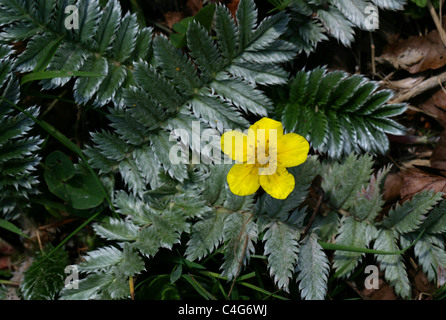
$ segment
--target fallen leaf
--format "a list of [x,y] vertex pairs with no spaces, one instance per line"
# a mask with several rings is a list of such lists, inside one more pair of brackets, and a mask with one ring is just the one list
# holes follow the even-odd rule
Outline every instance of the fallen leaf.
[[382,196],[385,203],[389,203],[394,201],[398,199],[400,196],[400,191],[403,184],[404,180],[401,174],[402,173],[389,173],[386,177],[384,183],[383,190],[383,194]]
[[227,5],[227,6],[229,10],[234,18],[235,20],[236,18],[236,11],[238,7],[239,3],[239,0],[233,0],[228,4]]
[[441,192],[446,193],[446,177],[440,174],[430,173],[424,170],[421,170],[418,168],[407,169],[403,174],[403,184],[400,191],[400,194],[403,199],[407,198],[411,198],[416,193],[426,190],[435,190],[435,192]]
[[380,271],[378,279],[378,284],[377,288],[366,288],[365,286],[366,274],[358,276],[355,281],[352,287],[359,295],[363,300],[398,300],[399,298],[395,293],[394,289],[385,281],[384,272]]
[[203,5],[203,1],[201,0],[188,0],[186,4],[186,5],[189,10],[188,14],[192,16],[195,16],[198,11],[202,9]]
[[10,267],[11,263],[10,256],[3,256],[5,257],[0,257],[0,270],[8,269]]
[[432,293],[433,293],[435,289],[435,285],[431,282],[428,279],[421,269],[416,271],[410,272],[408,273],[413,273],[415,274],[410,274],[411,280],[412,285],[413,295],[416,299],[421,300],[426,297],[430,297]]
[[441,40],[441,39],[437,30],[431,30],[428,34],[421,36],[411,36],[406,39],[386,45],[383,49],[382,55],[376,58],[376,62],[383,64],[387,63],[391,64],[394,68],[406,70],[412,74],[431,69],[438,69],[446,65],[446,48]]
[[425,101],[419,104],[418,103],[418,108],[422,110],[426,114],[432,117],[436,120],[438,124],[445,128],[446,128],[446,94],[443,89],[439,89]]
[[371,300],[397,300],[399,299],[394,290],[388,283],[380,279],[379,284],[379,289],[374,290],[370,293],[369,298]]
[[165,22],[170,29],[172,29],[172,26],[176,23],[180,21],[184,18],[185,18],[185,14],[183,12],[179,12],[169,11],[164,14]]
[[444,268],[440,266],[437,271],[437,287],[439,287],[443,286],[446,282],[446,268]]
[[446,130],[441,134],[438,142],[433,151],[430,159],[430,163],[432,167],[440,170],[445,170],[446,172]]
[[[428,159],[422,159],[416,158],[418,159],[413,159],[408,161],[402,162],[401,166],[405,168],[410,168],[418,166],[429,166],[430,164],[430,160]],[[428,153],[431,154],[431,152]]]
[[15,251],[14,249],[9,243],[4,240],[0,238],[0,254],[5,255],[12,255]]

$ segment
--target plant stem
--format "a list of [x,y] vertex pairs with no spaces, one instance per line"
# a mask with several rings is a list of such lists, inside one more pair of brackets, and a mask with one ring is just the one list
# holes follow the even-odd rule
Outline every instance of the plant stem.
[[[427,7],[430,13],[438,31],[441,39],[443,43],[445,46],[446,48],[446,33],[444,29],[443,28],[441,20],[437,14],[437,13],[435,10],[435,9],[430,0],[427,0]],[[440,14],[441,16],[441,11]]]

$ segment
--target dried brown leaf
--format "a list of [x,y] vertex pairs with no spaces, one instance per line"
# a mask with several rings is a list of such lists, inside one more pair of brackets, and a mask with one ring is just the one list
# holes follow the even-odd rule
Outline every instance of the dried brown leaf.
[[433,152],[430,159],[430,163],[432,167],[441,170],[445,170],[446,172],[446,130],[444,131],[443,131],[437,144],[433,151]]
[[431,96],[427,100],[422,103],[418,104],[418,108],[422,110],[425,113],[435,118],[439,125],[446,128],[446,94],[443,89],[439,89]]
[[198,11],[202,9],[203,5],[203,1],[201,0],[188,0],[186,4],[186,5],[189,10],[189,12],[188,12],[191,16],[195,16]]
[[400,195],[400,191],[403,184],[404,180],[401,174],[399,173],[391,173],[386,176],[386,177],[383,188],[383,200],[387,203],[393,202],[394,201],[398,199]]
[[415,194],[425,190],[435,190],[435,192],[441,192],[446,193],[446,177],[442,175],[434,174],[415,168],[407,170],[403,174],[403,184],[401,188],[400,193],[402,198],[411,198]]
[[172,27],[175,23],[179,22],[186,17],[184,13],[183,12],[179,12],[169,11],[164,14],[165,22],[167,26],[171,29],[172,29]]
[[377,63],[388,63],[397,69],[401,69],[406,70],[412,74],[431,69],[438,69],[446,65],[446,48],[441,40],[441,39],[437,30],[433,30],[424,36],[410,36],[409,38],[389,44],[383,48],[383,52],[381,56],[376,58]]

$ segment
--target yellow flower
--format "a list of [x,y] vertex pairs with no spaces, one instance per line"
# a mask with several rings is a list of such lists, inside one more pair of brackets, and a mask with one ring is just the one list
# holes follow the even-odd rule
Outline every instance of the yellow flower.
[[273,197],[279,199],[286,199],[290,193],[294,190],[295,183],[294,176],[285,169],[299,165],[306,161],[309,150],[309,144],[306,139],[299,135],[294,133],[284,134],[282,125],[280,122],[267,118],[262,118],[250,127],[247,134],[235,130],[224,133],[221,139],[221,148],[231,159],[236,160],[236,164],[231,168],[227,176],[227,179],[230,190],[235,194],[241,196],[249,195],[255,193],[260,186],[269,194]]

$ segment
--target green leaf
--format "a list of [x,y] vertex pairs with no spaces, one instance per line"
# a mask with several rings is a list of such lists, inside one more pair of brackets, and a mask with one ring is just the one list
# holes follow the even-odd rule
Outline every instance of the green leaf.
[[182,53],[180,49],[174,48],[167,38],[160,36],[155,38],[153,44],[155,57],[163,69],[164,75],[171,80],[174,85],[188,96],[192,96],[194,94],[196,89],[201,87],[200,79],[198,77],[197,72],[191,61],[187,57],[186,55]]
[[363,220],[374,221],[374,220],[380,212],[384,203],[381,193],[382,191],[380,187],[383,179],[390,169],[390,167],[388,167],[378,171],[376,175],[372,175],[369,185],[366,188],[362,187],[360,191],[358,191],[356,198],[356,205],[352,206],[351,213],[354,216],[358,219]]
[[251,83],[255,83],[263,85],[273,85],[284,84],[287,82],[288,74],[283,68],[276,65],[270,64],[258,64],[250,62],[235,62],[231,65],[225,70],[237,78],[242,79],[246,81]]
[[101,77],[105,75],[103,74],[86,71],[77,71],[53,70],[51,71],[43,71],[30,73],[26,75],[22,78],[21,85],[33,81],[45,79],[52,79],[68,77],[76,76],[79,77]]
[[30,41],[28,43],[26,50],[21,54],[20,54],[15,63],[19,70],[23,72],[35,71],[36,72],[43,71],[47,67],[51,60],[54,56],[64,37],[63,36],[56,38],[52,35],[37,35]]
[[226,62],[230,62],[236,53],[236,49],[238,45],[237,32],[237,28],[235,23],[231,16],[231,14],[226,6],[218,4],[215,11],[215,28],[220,51],[222,55]]
[[111,101],[114,96],[115,96],[116,92],[120,87],[123,83],[127,76],[127,72],[124,66],[115,64],[109,61],[107,69],[108,73],[102,81],[98,88],[96,98],[94,102],[95,105],[103,105]]
[[372,157],[368,156],[361,156],[357,158],[353,153],[341,164],[335,163],[327,168],[323,175],[322,187],[326,193],[326,198],[334,208],[342,208],[345,210],[349,210],[355,203],[356,193],[369,182],[372,170],[371,169],[373,164]]
[[423,222],[420,227],[421,230],[425,229],[427,234],[440,234],[446,232],[446,201],[441,201],[434,209],[430,211],[427,217]]
[[213,22],[216,5],[211,3],[205,6],[197,12],[194,18],[194,20],[200,23],[206,30],[210,31]]
[[265,241],[264,248],[264,255],[268,255],[268,267],[270,274],[277,286],[287,292],[289,292],[289,283],[292,276],[295,265],[298,259],[298,250],[299,231],[289,225],[279,221],[275,221],[268,225],[265,233],[262,239]]
[[159,176],[161,172],[162,168],[160,168],[159,164],[156,160],[152,155],[152,149],[148,146],[143,146],[140,148],[138,148],[133,151],[133,159],[137,165],[140,169],[142,177],[144,177],[145,181],[150,185],[152,189],[156,189],[162,185],[162,182]]
[[102,190],[98,190],[97,180],[86,169],[79,165],[73,166],[69,158],[62,153],[57,151],[46,158],[45,164],[46,168],[44,175],[45,179],[50,191],[67,202],[76,209],[86,209],[96,207],[104,201],[104,195]]
[[[74,85],[74,97],[77,102],[86,104],[85,103],[89,101],[97,91],[102,81],[108,73],[108,66],[107,62],[105,58],[101,58],[89,57],[85,62],[79,71],[76,72],[76,74],[81,75],[76,81]],[[84,72],[91,72],[94,76],[86,76]]]
[[301,243],[298,256],[298,264],[296,269],[298,273],[297,281],[300,281],[299,288],[300,289],[302,298],[308,300],[324,300],[328,289],[327,284],[329,269],[329,262],[327,257],[318,242],[318,237],[314,234],[309,234]]
[[[339,230],[339,233],[336,239],[336,244],[360,248],[366,248],[370,239],[367,239],[366,234],[366,223],[357,221],[351,216],[349,217],[344,217],[341,221],[341,226]],[[354,270],[360,262],[364,254],[360,252],[346,251],[342,251],[336,250],[335,253],[333,266],[339,272],[338,277],[348,277]]]
[[352,23],[348,20],[334,7],[330,6],[328,10],[318,9],[316,14],[330,35],[339,40],[342,44],[349,47],[354,40],[354,32]]
[[109,49],[110,44],[113,40],[116,33],[116,29],[118,28],[121,17],[121,7],[119,1],[115,0],[109,0],[104,10],[101,14],[96,33],[97,45],[98,51],[102,54]]
[[241,269],[249,260],[250,256],[254,251],[254,247],[253,243],[257,240],[258,233],[257,226],[253,221],[250,214],[237,212],[232,214],[225,220],[224,231],[224,242],[226,243],[224,249],[225,254],[224,257],[224,262],[221,267],[223,271],[221,276],[226,277],[230,280],[238,276]]
[[192,111],[197,118],[202,118],[208,123],[210,127],[215,128],[222,133],[226,130],[234,128],[239,128],[246,129],[250,124],[229,104],[214,97],[206,95],[198,95],[189,101]]
[[226,199],[227,194],[226,189],[227,184],[226,179],[228,172],[232,166],[228,164],[226,165],[223,164],[219,165],[214,165],[210,166],[209,172],[209,176],[204,182],[204,188],[202,196],[206,201],[206,203],[213,206],[217,206],[222,205]]
[[421,266],[424,272],[427,276],[430,281],[437,281],[438,273],[441,268],[446,268],[446,253],[443,240],[440,236],[431,235],[427,236],[426,235],[421,237],[415,244],[414,249],[414,255],[418,258],[418,262]]
[[52,175],[57,179],[63,181],[67,181],[73,177],[75,173],[75,168],[70,158],[63,153],[59,151],[55,151],[48,155],[46,159],[45,164],[48,170],[51,170]]
[[407,1],[405,0],[372,0],[373,3],[377,6],[383,9],[392,10],[403,10],[405,5]]
[[81,263],[79,266],[79,271],[89,273],[101,271],[107,271],[110,267],[114,266],[123,261],[123,252],[120,250],[112,246],[108,246],[94,250],[89,252],[85,258],[86,261]]
[[246,48],[251,39],[255,26],[257,22],[257,11],[254,0],[240,0],[236,13],[238,37],[239,51],[240,51]]
[[222,241],[224,235],[223,233],[225,221],[228,215],[227,213],[216,210],[194,224],[191,230],[191,236],[187,244],[186,255],[187,259],[193,261],[197,259],[201,259],[215,250]]
[[392,98],[392,92],[388,90],[379,90],[376,82],[365,79],[362,75],[349,75],[341,71],[327,71],[325,67],[318,67],[308,72],[299,71],[289,85],[289,97],[283,108],[277,108],[276,116],[281,119],[287,132],[295,132],[307,137],[314,149],[333,159],[340,159],[353,151],[357,153],[384,154],[388,151],[389,143],[386,134],[399,135],[404,134],[405,128],[389,117],[397,116],[406,109],[402,104],[385,104]]
[[145,264],[143,259],[138,253],[135,246],[128,244],[130,243],[125,243],[123,247],[123,253],[122,251],[123,260],[120,264],[118,268],[119,268],[120,273],[124,274],[124,276],[128,277],[132,277],[137,274],[144,270],[145,270]]
[[133,193],[135,195],[142,195],[145,189],[145,180],[141,171],[136,162],[133,159],[129,158],[119,162],[118,169],[124,182]]
[[96,26],[99,15],[100,10],[99,3],[95,1],[83,1],[79,3],[78,7],[79,17],[79,29],[78,33],[80,41],[86,43],[90,43],[92,39],[91,40],[91,35],[95,33],[96,29]]
[[217,73],[222,67],[222,62],[219,53],[215,44],[212,38],[206,30],[202,26],[195,22],[191,22],[189,26],[187,33],[187,38],[188,46],[191,52],[190,53],[201,72],[204,76],[211,79],[215,77]]
[[125,241],[129,241],[136,240],[139,231],[137,227],[131,221],[112,218],[110,218],[105,221],[99,224],[97,223],[93,225],[93,227],[96,233],[103,238],[109,240]]
[[169,35],[169,37],[173,45],[178,48],[181,48],[186,46],[188,42],[186,34],[190,28],[190,23],[195,22],[199,23],[202,27],[208,31],[210,31],[212,25],[215,8],[215,4],[208,4],[198,11],[194,17],[187,17],[176,23],[172,25],[173,30],[178,33],[173,33]]
[[169,140],[168,134],[164,131],[161,131],[157,134],[151,136],[152,142],[152,149],[155,156],[159,163],[163,165],[165,171],[173,178],[181,182],[188,177],[186,164],[182,163],[175,164],[170,161],[169,156],[170,149],[174,146],[174,142]]
[[265,96],[263,92],[257,89],[252,85],[236,79],[228,79],[230,78],[213,81],[210,86],[221,98],[229,101],[239,108],[246,112],[250,112],[256,115],[264,117],[272,107],[272,102]]
[[433,190],[420,192],[414,195],[411,201],[407,201],[400,205],[398,204],[394,209],[390,210],[389,215],[385,217],[382,223],[385,228],[395,230],[399,233],[406,233],[411,232],[418,228],[427,213],[442,199],[442,193],[437,193]]
[[[390,285],[394,287],[396,293],[404,298],[409,298],[411,293],[411,287],[403,260],[401,255],[376,255],[376,259],[380,264],[380,268],[385,271],[384,275],[386,280],[389,281]],[[398,251],[399,249],[396,240],[396,232],[392,230],[381,229],[378,234],[374,244],[374,249],[388,251]]]
[[333,0],[332,2],[339,10],[345,17],[355,25],[365,29],[367,29],[365,22],[367,17],[365,13],[366,11],[367,2],[364,0]]
[[25,234],[16,226],[12,223],[4,219],[0,219],[0,228],[2,228],[26,238],[30,238]]
[[113,42],[112,50],[112,54],[113,58],[120,62],[125,62],[131,55],[135,46],[137,37],[138,27],[136,16],[131,14],[127,13],[121,20],[118,28],[116,32],[116,36]]
[[268,17],[264,19],[254,31],[251,36],[249,40],[249,46],[246,47],[245,51],[254,51],[268,48],[285,32],[287,25],[289,21],[289,17],[283,12]]

